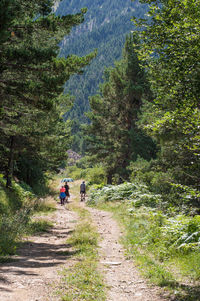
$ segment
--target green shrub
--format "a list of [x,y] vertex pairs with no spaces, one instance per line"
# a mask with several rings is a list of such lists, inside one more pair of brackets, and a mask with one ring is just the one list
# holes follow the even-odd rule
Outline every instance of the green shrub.
[[13,215],[7,215],[5,214],[0,217],[0,256],[4,255],[10,255],[15,254],[16,248],[16,244],[24,233],[26,232],[26,228],[30,219],[31,208],[29,207],[26,207],[22,208]]
[[171,184],[172,180],[168,173],[163,172],[159,171],[161,172],[155,172],[152,174],[152,178],[150,182],[150,187],[153,192],[161,194],[169,194],[171,190]]
[[162,201],[160,195],[156,195],[152,193],[148,190],[147,186],[143,184],[131,183],[124,183],[119,185],[105,186],[101,189],[97,189],[93,188],[90,193],[89,200],[89,202],[95,202],[97,203],[103,201],[111,201],[128,200],[131,205],[135,207],[139,207],[145,204],[152,205],[150,206],[155,206]]
[[159,211],[150,211],[146,217],[148,221],[146,230],[146,234],[145,239],[147,244],[152,245],[154,254],[158,256],[160,260],[179,253],[184,254],[198,250],[200,246],[200,216],[188,217],[184,215],[180,215],[170,218],[165,215]]
[[143,175],[150,170],[151,162],[152,161],[147,161],[142,158],[138,157],[139,158],[135,161],[130,163],[130,167],[129,165],[128,170],[131,172],[130,177],[130,181],[133,182],[137,181],[137,180],[145,182],[147,181],[144,178],[143,180]]
[[42,219],[38,219],[40,220],[31,221],[28,225],[27,230],[26,228],[26,233],[29,235],[37,234],[43,232],[47,232],[51,229],[53,225],[50,221]]
[[66,172],[66,176],[74,179],[75,180],[81,179],[86,177],[87,172],[86,169],[82,169],[75,166],[72,166],[68,168]]
[[105,183],[106,181],[106,176],[104,168],[101,166],[96,166],[92,168],[88,168],[86,171],[86,179],[88,183],[88,185],[99,184]]
[[85,156],[79,160],[76,164],[77,167],[83,169],[92,168],[93,166],[92,162],[91,164],[91,160],[90,158],[92,157],[86,156]]

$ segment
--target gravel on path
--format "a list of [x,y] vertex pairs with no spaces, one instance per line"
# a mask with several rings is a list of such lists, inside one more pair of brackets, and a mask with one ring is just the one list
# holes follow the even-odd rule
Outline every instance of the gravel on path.
[[122,235],[116,221],[112,217],[112,213],[106,212],[92,208],[87,208],[91,214],[93,220],[96,225],[101,236],[99,255],[100,253],[100,268],[105,276],[105,281],[108,288],[108,294],[107,301],[160,301],[164,300],[159,294],[158,288],[148,286],[145,280],[141,278],[134,264],[131,260],[126,259],[122,245],[119,242],[121,234]]

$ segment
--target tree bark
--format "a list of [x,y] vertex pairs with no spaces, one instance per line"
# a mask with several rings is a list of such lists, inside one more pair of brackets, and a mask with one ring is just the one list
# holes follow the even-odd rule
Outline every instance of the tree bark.
[[107,184],[108,184],[112,185],[112,173],[111,172],[107,174]]
[[6,186],[7,188],[12,186],[11,180],[13,175],[13,169],[14,153],[14,136],[11,136],[10,139],[10,150],[8,164],[6,177],[7,183],[6,181]]

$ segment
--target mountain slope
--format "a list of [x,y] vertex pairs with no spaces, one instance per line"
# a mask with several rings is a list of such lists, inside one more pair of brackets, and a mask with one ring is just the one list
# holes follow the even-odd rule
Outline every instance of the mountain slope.
[[65,92],[70,93],[75,96],[75,101],[74,106],[71,111],[67,113],[65,117],[73,120],[78,119],[78,122],[88,122],[83,113],[89,110],[89,106],[88,97],[97,93],[99,84],[102,80],[103,70],[107,67],[113,65],[114,61],[120,59],[126,36],[134,28],[131,20],[132,16],[143,16],[146,11],[146,6],[139,4],[137,0],[133,2],[130,0],[98,0],[94,1],[90,0],[62,0],[56,10],[56,14],[74,14],[84,7],[88,8],[84,23],[73,30],[70,36],[68,36],[62,41],[61,46],[60,55],[65,57],[72,53],[77,55],[82,56],[98,48],[98,55],[86,69],[83,75],[72,77],[67,83],[65,87]]

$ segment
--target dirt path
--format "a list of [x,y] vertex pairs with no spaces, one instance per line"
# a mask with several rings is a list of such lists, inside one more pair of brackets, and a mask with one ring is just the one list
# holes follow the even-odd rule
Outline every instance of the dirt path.
[[56,223],[51,231],[42,235],[29,238],[29,241],[23,243],[22,247],[19,251],[19,256],[16,257],[14,262],[12,262],[1,265],[0,272],[0,301],[48,301],[61,300],[53,293],[56,289],[56,283],[59,282],[59,276],[57,272],[63,266],[68,266],[74,263],[70,258],[73,253],[66,245],[66,240],[73,229],[77,218],[76,214],[74,212],[67,210],[59,205],[57,205],[57,211],[51,216],[45,218]]
[[91,208],[87,208],[90,212],[101,236],[100,249],[101,269],[105,275],[105,279],[108,287],[108,296],[107,301],[158,301],[165,300],[159,296],[157,288],[152,288],[148,287],[144,280],[140,277],[136,268],[131,261],[126,259],[124,255],[124,248],[120,245],[119,240],[121,234],[119,228],[117,224],[112,218],[112,214],[107,212],[102,211]]
[[[57,301],[61,299],[55,293],[60,281],[59,271],[64,267],[68,267],[74,265],[73,252],[66,244],[66,240],[74,229],[77,216],[74,212],[67,210],[59,205],[57,205],[57,210],[54,214],[45,218],[55,223],[53,229],[48,233],[29,238],[29,241],[23,243],[15,260],[9,263],[2,264],[0,270],[0,301]],[[118,242],[121,234],[118,225],[112,218],[110,213],[91,208],[86,207],[90,212],[94,222],[97,226],[98,230],[101,235],[100,247],[99,251],[100,255],[100,267],[105,279],[108,289],[108,296],[107,301],[159,301],[164,300],[160,298],[156,289],[148,287],[138,274],[137,270],[131,261],[125,258],[123,248]],[[82,202],[81,206],[86,206]]]

